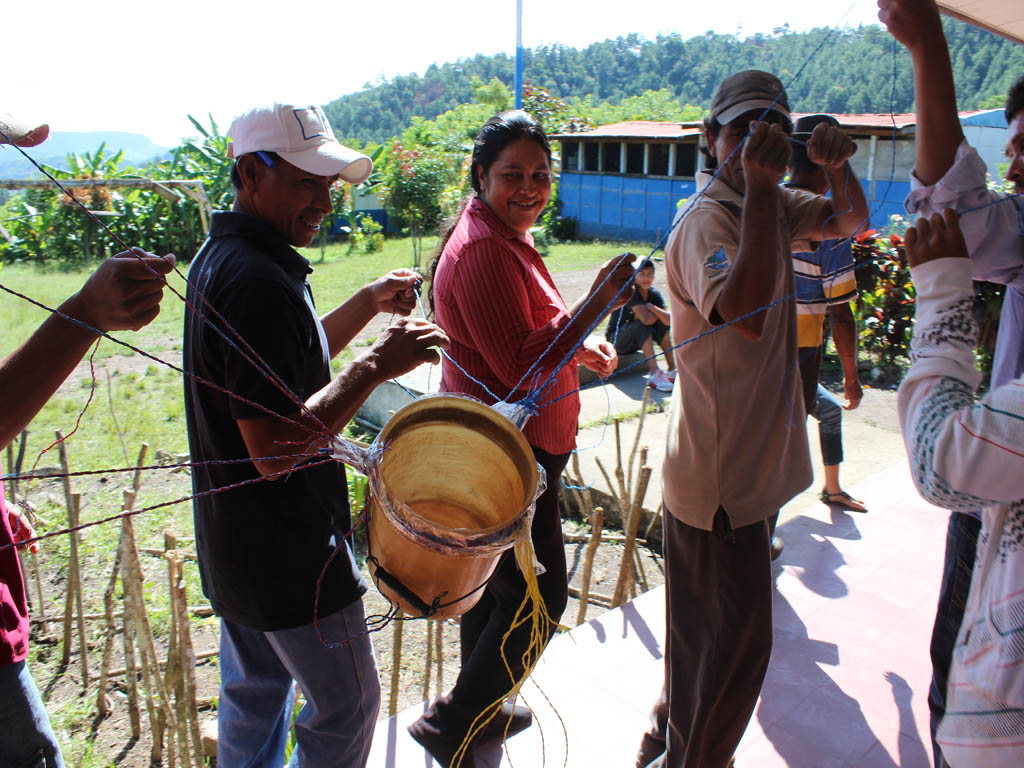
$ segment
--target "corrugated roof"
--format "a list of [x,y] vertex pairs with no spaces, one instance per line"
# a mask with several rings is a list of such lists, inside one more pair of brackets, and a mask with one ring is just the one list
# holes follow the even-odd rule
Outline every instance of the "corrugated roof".
[[629,121],[600,126],[589,131],[559,134],[550,134],[549,139],[598,138],[677,138],[699,135],[702,131],[700,122],[685,123],[673,122],[639,121]]
[[[699,136],[702,132],[702,123],[694,122],[687,123],[646,121],[628,121],[600,126],[588,131],[569,133],[551,134],[549,138],[555,140],[619,139],[673,139]],[[856,131],[858,129],[892,129],[894,122],[898,132],[916,124],[916,115],[912,113],[886,114],[837,114],[833,115],[844,129]],[[961,119],[979,114],[979,111],[966,111],[958,113]],[[814,113],[793,113],[794,120],[805,115]]]
[[996,33],[1015,42],[1024,44],[1024,4],[1019,0],[937,0],[938,5],[943,13]]

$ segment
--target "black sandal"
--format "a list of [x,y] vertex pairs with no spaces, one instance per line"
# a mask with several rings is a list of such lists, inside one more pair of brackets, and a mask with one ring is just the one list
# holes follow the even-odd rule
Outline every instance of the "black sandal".
[[842,491],[835,493],[829,493],[824,488],[819,497],[822,502],[830,506],[837,506],[845,510],[862,513],[868,512],[866,505],[862,502],[855,499],[846,492]]

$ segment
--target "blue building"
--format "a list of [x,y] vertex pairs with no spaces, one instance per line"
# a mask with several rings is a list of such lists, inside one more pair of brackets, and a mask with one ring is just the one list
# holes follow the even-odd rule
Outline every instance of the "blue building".
[[[583,132],[551,135],[561,146],[561,166],[558,191],[562,215],[577,219],[579,235],[607,239],[628,239],[654,243],[669,230],[679,203],[696,192],[695,174],[706,167],[700,147],[706,146],[702,124],[637,121],[607,125]],[[886,227],[892,214],[904,214],[903,203],[910,189],[909,175],[914,163],[915,114],[866,114],[858,115],[835,115],[844,130],[859,145],[850,163],[869,200],[873,227]],[[1004,147],[1006,128],[999,109],[997,115],[967,111],[960,116],[969,139],[975,146]],[[981,152],[993,176],[997,176],[998,153],[991,149]]]

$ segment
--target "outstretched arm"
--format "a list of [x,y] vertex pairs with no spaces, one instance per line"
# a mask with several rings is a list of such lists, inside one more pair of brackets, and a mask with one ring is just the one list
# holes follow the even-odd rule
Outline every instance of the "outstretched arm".
[[915,139],[916,143],[915,173],[924,185],[929,186],[938,182],[953,165],[957,150],[964,138],[957,111],[955,90],[949,53],[935,0],[878,0],[879,18],[887,27],[892,35],[909,50],[913,62],[917,124]]
[[[41,325],[31,337],[0,363],[0,446],[7,446],[33,418],[63,382],[97,339],[96,332],[52,314]],[[165,282],[163,276],[172,270],[175,262],[173,255],[161,258],[136,248],[135,254],[125,252],[104,261],[75,294],[60,305],[59,312],[97,331],[139,330],[157,316]]]
[[415,291],[422,280],[415,271],[403,268],[392,271],[363,287],[349,299],[321,318],[330,349],[329,354],[332,359],[345,348],[376,314],[383,312],[392,312],[404,317],[409,315],[416,305]]
[[[310,451],[327,445],[327,435],[322,434],[324,426],[332,435],[339,433],[354,416],[373,390],[385,380],[399,376],[426,362],[438,363],[440,358],[436,347],[446,348],[449,342],[445,333],[437,326],[422,320],[411,320],[404,318],[387,328],[369,350],[354,360],[331,382],[306,400],[306,411],[289,415],[290,422],[271,417],[240,418],[237,423],[249,455],[254,458],[290,456],[300,453],[303,447]],[[285,458],[256,462],[255,467],[263,476],[276,476],[301,462],[302,458]],[[318,436],[313,443],[309,443],[310,434]]]

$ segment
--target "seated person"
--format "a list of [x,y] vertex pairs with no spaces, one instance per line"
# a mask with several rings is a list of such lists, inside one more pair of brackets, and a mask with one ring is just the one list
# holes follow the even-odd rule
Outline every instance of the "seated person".
[[[633,294],[625,306],[611,314],[606,332],[606,339],[614,344],[618,355],[630,354],[639,350],[645,355],[650,377],[648,385],[660,391],[671,391],[676,377],[675,363],[672,355],[667,353],[671,349],[670,316],[664,299],[661,294],[653,285],[655,274],[654,262],[647,260],[636,273]],[[667,371],[661,371],[654,356],[655,341],[662,348],[667,362]]]

